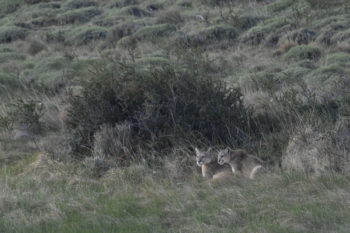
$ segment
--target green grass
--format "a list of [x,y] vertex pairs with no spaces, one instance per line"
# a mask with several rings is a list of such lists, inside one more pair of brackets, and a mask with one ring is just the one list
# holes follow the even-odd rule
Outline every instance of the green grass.
[[[152,170],[141,166],[115,170],[99,180],[82,176],[85,168],[76,165],[52,164],[39,169],[23,170],[16,168],[32,162],[35,157],[31,157],[25,161],[11,165],[8,169],[17,171],[4,177],[2,168],[0,182],[6,187],[1,198],[3,210],[0,216],[0,231],[5,232],[142,232],[331,232],[346,232],[350,215],[350,208],[346,203],[350,200],[347,194],[350,190],[349,179],[336,175],[324,175],[317,179],[295,174],[266,175],[254,181],[234,178],[225,182],[208,183],[194,177],[200,175],[189,175],[189,179],[177,182],[161,171],[156,171],[160,177],[152,175]],[[143,182],[133,182],[133,178],[125,179],[125,174],[142,172]]]
[[[126,1],[66,0],[57,1],[41,0],[0,0],[0,114],[4,113],[8,103],[20,98],[34,98],[44,101],[53,101],[58,110],[65,105],[69,90],[80,90],[81,82],[94,73],[106,61],[122,59],[134,62],[134,68],[142,70],[151,67],[164,67],[169,64],[188,63],[187,70],[195,69],[197,59],[205,59],[207,65],[201,68],[209,75],[219,78],[236,77],[237,82],[226,81],[229,87],[252,82],[254,87],[243,89],[244,95],[264,92],[272,105],[276,93],[294,88],[298,91],[306,82],[307,95],[336,100],[347,112],[350,56],[349,32],[350,20],[345,5],[333,5],[324,9],[309,3],[317,0],[239,1],[190,0]],[[145,165],[134,164],[126,168],[115,168],[98,178],[85,161],[60,162],[49,160],[38,166],[34,164],[40,160],[38,151],[47,139],[55,148],[64,128],[47,130],[33,140],[13,141],[10,133],[0,129],[0,232],[68,233],[105,232],[187,232],[226,233],[239,232],[348,233],[350,228],[350,180],[347,174],[324,174],[318,178],[296,173],[288,174],[273,172],[253,180],[234,178],[230,181],[213,183],[203,181],[198,173],[186,173],[175,176],[164,167],[151,168]],[[277,160],[286,148],[280,149],[281,142],[303,127],[299,122],[292,122],[284,132],[274,129],[262,139],[252,141],[247,147],[257,149],[257,154],[268,161]],[[316,119],[309,120],[319,128],[335,128],[333,122]],[[41,52],[30,54],[29,49],[31,42],[36,40],[44,46]],[[159,18],[168,16],[169,12],[179,12],[182,18],[162,22]],[[287,48],[279,53],[274,53],[284,42]],[[183,39],[185,45],[176,43]],[[187,170],[195,170],[195,164]],[[178,101],[174,98],[174,109]]]
[[301,46],[296,46],[292,48],[284,55],[284,59],[289,60],[302,60],[306,59],[313,60],[318,60],[322,54],[320,49],[318,47],[306,45],[299,45]]

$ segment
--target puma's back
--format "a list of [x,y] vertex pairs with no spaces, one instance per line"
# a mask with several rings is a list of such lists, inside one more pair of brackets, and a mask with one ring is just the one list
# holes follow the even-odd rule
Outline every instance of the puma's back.
[[262,167],[263,162],[260,159],[253,155],[249,154],[244,150],[238,149],[236,150],[232,150],[227,148],[227,149],[220,151],[218,157],[218,163],[221,164],[229,164],[231,167],[233,173],[239,174],[249,178],[254,178],[256,174],[263,166]]

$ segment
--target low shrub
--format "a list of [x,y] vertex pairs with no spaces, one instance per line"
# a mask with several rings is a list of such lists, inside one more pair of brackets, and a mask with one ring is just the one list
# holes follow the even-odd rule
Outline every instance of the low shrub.
[[0,64],[6,62],[18,60],[25,60],[26,57],[25,54],[14,52],[2,52],[4,53],[0,53]]
[[327,0],[306,0],[310,5],[312,8],[321,9],[328,9],[332,7],[345,5],[346,1],[346,0],[329,1]]
[[42,126],[40,119],[42,116],[45,110],[44,105],[40,102],[33,100],[25,101],[21,99],[20,99],[10,105],[10,109],[7,115],[14,125],[16,125],[22,128],[23,127],[27,130],[28,130],[32,133],[37,133],[41,132]]
[[349,74],[349,70],[340,64],[333,64],[331,65],[323,66],[309,73],[305,78],[306,82],[311,89],[313,89],[317,96],[321,99],[341,100],[345,97],[348,92],[348,87],[350,78]]
[[70,9],[77,9],[87,7],[96,7],[98,5],[96,1],[84,0],[72,0],[74,1],[70,1],[64,5],[66,6],[66,7]]
[[266,20],[251,28],[244,34],[242,35],[241,40],[244,43],[253,45],[257,45],[268,39],[269,35],[273,33],[273,37],[279,37],[279,32],[284,26],[288,24],[288,22],[285,18],[277,17],[267,20]]
[[27,31],[26,29],[14,26],[2,26],[4,27],[0,27],[0,43],[8,43],[12,42],[16,40],[23,40],[25,39],[27,35]]
[[127,21],[129,22],[122,23],[115,26],[111,29],[109,31],[107,35],[107,39],[110,43],[114,43],[123,38],[124,37],[129,36],[133,34],[138,30],[144,26],[145,25],[132,21]]
[[164,11],[160,12],[157,16],[157,22],[161,24],[165,23],[174,24],[179,24],[185,21],[181,14],[178,10],[167,10],[169,11]]
[[306,45],[300,45],[292,48],[284,55],[284,59],[287,60],[302,60],[306,59],[313,60],[318,60],[321,56],[321,51],[318,47]]
[[97,16],[102,14],[102,11],[99,9],[95,7],[89,7],[87,8],[83,8],[69,11],[59,16],[59,21],[63,24],[86,23],[89,22],[91,19]]
[[41,52],[41,51],[46,50],[48,49],[46,45],[43,43],[37,40],[32,40],[34,41],[31,41],[27,52],[31,55],[33,56]]
[[305,28],[301,29],[299,29],[292,32],[287,36],[287,39],[296,43],[300,45],[303,44],[307,44],[314,40],[315,40],[316,36],[316,32]]
[[48,2],[51,0],[24,0],[25,3],[30,4],[36,4],[44,2]]
[[329,54],[327,57],[327,63],[331,65],[332,64],[344,65],[348,65],[350,62],[350,54],[342,52],[337,53]]
[[0,90],[4,88],[6,89],[9,88],[14,88],[19,86],[19,81],[16,76],[12,73],[11,73],[0,71]]
[[175,31],[176,31],[176,27],[174,25],[170,24],[159,24],[157,25],[147,26],[140,29],[133,35],[134,38],[139,39],[154,39],[158,37],[162,37],[167,35]]
[[187,44],[191,46],[197,46],[206,45],[211,43],[214,41],[232,40],[237,38],[238,34],[238,31],[233,27],[229,25],[224,24],[222,25],[216,25],[205,28],[194,33],[190,34],[186,37],[184,39]]
[[73,145],[75,152],[82,153],[88,152],[87,148],[92,148],[94,143],[94,135],[103,124],[112,125],[124,123],[130,124],[131,130],[131,136],[134,142],[128,150],[133,150],[138,147],[151,149],[160,152],[169,148],[178,143],[187,143],[205,140],[217,143],[241,144],[249,130],[249,113],[242,104],[241,94],[239,88],[227,88],[224,82],[194,70],[183,69],[168,65],[160,68],[152,66],[147,70],[143,69],[139,71],[132,65],[121,63],[116,63],[105,67],[87,82],[83,85],[83,89],[80,96],[71,97],[67,124],[74,136]]
[[46,41],[49,42],[62,42],[62,43],[66,41],[67,33],[67,31],[63,30],[53,30],[51,31],[46,33],[45,38],[46,36]]
[[125,165],[129,163],[132,159],[133,154],[130,150],[132,143],[133,143],[132,138],[132,129],[131,124],[127,123],[118,124],[112,127],[108,125],[102,125],[100,129],[95,133],[94,137],[93,152],[93,156],[103,159],[107,159],[114,158],[117,163],[121,165]]
[[293,0],[283,0],[279,1],[276,1],[268,5],[268,9],[273,12],[279,12],[284,10],[291,6],[294,2]]
[[136,6],[127,6],[129,7],[125,7],[121,9],[120,13],[125,13],[129,15],[131,15],[137,17],[141,17],[150,16],[151,14],[149,12],[142,9]]
[[67,42],[72,44],[81,45],[85,45],[98,40],[102,40],[106,39],[108,32],[107,28],[96,26],[92,26],[94,27],[80,27],[70,33],[69,38]]
[[2,13],[9,14],[14,12],[23,4],[23,0],[4,0],[0,2],[0,12]]

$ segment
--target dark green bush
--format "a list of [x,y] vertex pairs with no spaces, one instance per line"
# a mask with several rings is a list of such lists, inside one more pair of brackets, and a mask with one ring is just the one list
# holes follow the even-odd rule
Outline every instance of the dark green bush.
[[26,38],[27,34],[27,30],[26,29],[14,26],[5,26],[0,28],[0,43],[8,43],[12,42],[16,40],[22,39],[22,40]]
[[245,138],[249,127],[249,119],[248,114],[241,101],[242,94],[238,88],[227,88],[224,82],[203,73],[198,73],[192,65],[192,70],[183,69],[171,66],[155,67],[138,72],[133,65],[118,63],[111,66],[109,65],[98,72],[87,82],[83,86],[82,94],[70,98],[69,118],[67,124],[74,136],[73,147],[76,152],[84,152],[84,148],[92,148],[94,133],[104,124],[112,125],[126,122],[131,125],[132,132],[133,146],[150,147],[159,151],[166,149],[179,142],[195,143],[204,140],[216,143],[240,144]]

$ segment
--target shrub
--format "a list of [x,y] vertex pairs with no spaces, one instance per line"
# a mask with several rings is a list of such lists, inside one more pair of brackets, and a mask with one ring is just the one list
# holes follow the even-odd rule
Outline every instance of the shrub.
[[122,0],[118,1],[114,3],[113,2],[113,7],[117,7],[119,8],[128,6],[132,5],[136,5],[140,3],[139,0]]
[[328,9],[332,7],[339,6],[346,3],[345,2],[346,0],[329,1],[327,0],[306,0],[310,5],[311,7],[316,8],[324,9]]
[[41,42],[36,40],[32,40],[34,41],[31,41],[28,49],[28,53],[33,56],[44,50],[47,50],[47,46]]
[[30,4],[35,4],[43,2],[48,2],[51,0],[24,0],[25,3]]
[[120,13],[125,13],[129,15],[131,15],[137,17],[141,17],[150,16],[150,13],[138,7],[134,6],[127,6],[129,7],[122,8]]
[[294,2],[293,0],[282,0],[280,1],[276,1],[271,4],[268,5],[268,9],[273,12],[279,12],[284,10],[291,6]]
[[176,24],[182,23],[184,20],[180,12],[176,10],[170,10],[166,11],[163,11],[159,13],[157,18],[157,22],[163,24],[163,23]]
[[333,17],[328,17],[325,19],[319,21],[316,25],[316,27],[320,28],[321,33],[320,31],[318,38],[317,36],[317,41],[320,43],[328,46],[345,40],[348,39],[349,32],[347,29],[349,28],[350,22],[348,18],[340,16],[331,16]]
[[72,32],[70,36],[69,41],[71,44],[81,45],[85,45],[94,41],[106,39],[108,31],[106,28],[101,27],[97,26],[92,26],[94,27],[80,27]]
[[206,45],[212,43],[213,41],[232,40],[238,37],[238,31],[233,27],[229,25],[224,24],[222,25],[216,25],[205,28],[199,31],[189,35],[185,38],[185,42],[189,44],[191,46],[197,46]]
[[88,22],[93,18],[98,15],[102,14],[102,11],[99,9],[95,7],[91,7],[87,8],[83,8],[75,10],[68,11],[68,12],[59,16],[59,21],[64,24],[84,23]]
[[287,37],[287,39],[296,43],[300,45],[301,44],[307,44],[312,41],[316,38],[316,32],[313,31],[305,28],[301,29],[299,29],[290,33]]
[[248,113],[242,104],[240,90],[236,88],[226,88],[224,82],[210,77],[203,73],[196,73],[193,66],[191,70],[176,68],[172,66],[152,67],[148,70],[143,69],[139,72],[129,65],[122,63],[115,64],[108,69],[104,68],[102,73],[98,73],[84,84],[81,96],[70,97],[70,104],[68,124],[74,137],[74,148],[76,152],[86,152],[85,148],[91,148],[93,144],[93,135],[99,130],[101,125],[106,124],[111,125],[125,123],[131,124],[133,141],[138,142],[131,145],[131,151],[137,147],[146,148],[152,148],[157,151],[163,151],[175,144],[188,140],[194,142],[200,140],[208,140],[214,143],[224,142],[238,144],[242,142],[248,130]]
[[313,46],[305,45],[300,45],[292,48],[284,55],[284,59],[289,60],[301,60],[305,59],[314,60],[318,60],[321,56],[321,50],[318,48]]
[[234,26],[240,29],[245,30],[249,29],[255,26],[260,22],[261,22],[263,18],[255,16],[239,16],[235,17],[232,17],[232,19],[230,21],[233,25]]
[[242,34],[241,41],[244,43],[255,45],[257,45],[261,43],[267,39],[269,34],[275,34],[272,36],[278,37],[278,31],[284,26],[288,24],[288,21],[284,18],[276,17],[278,18],[274,18],[264,21],[248,30],[243,36]]
[[117,163],[121,165],[125,165],[129,163],[132,158],[132,151],[129,149],[132,148],[132,129],[130,123],[125,123],[123,124],[118,124],[113,127],[108,125],[102,125],[99,131],[96,132],[94,136],[93,152],[93,156],[103,159],[107,159],[114,158],[117,162]]
[[46,35],[46,41],[49,42],[65,42],[66,40],[67,34],[66,36],[67,32],[68,31],[58,30],[52,30],[54,31],[47,32]]
[[137,39],[156,39],[154,38],[165,36],[171,33],[172,32],[176,31],[176,27],[174,25],[170,24],[159,24],[157,25],[147,26],[140,29],[132,36]]
[[350,63],[350,54],[341,52],[338,53],[330,54],[327,56],[327,63],[330,64],[346,65]]
[[350,29],[348,30],[341,31],[335,34],[331,39],[331,44],[335,44],[340,43],[344,41],[346,41],[350,42]]
[[111,43],[115,42],[123,38],[124,37],[129,36],[133,34],[138,30],[143,27],[143,24],[138,23],[134,21],[130,21],[123,23],[119,24],[108,31],[107,40]]
[[333,65],[323,66],[309,73],[306,77],[306,82],[310,88],[314,90],[314,91],[320,99],[342,100],[348,92],[348,87],[350,78],[348,70],[343,66],[339,64],[331,64]]
[[0,54],[0,64],[6,62],[17,60],[25,60],[26,56],[24,54],[13,52],[3,52],[1,53]]
[[350,159],[349,155],[350,149],[349,145],[350,139],[349,135],[350,129],[350,123],[349,118],[339,118],[333,128],[320,129],[311,126],[307,126],[301,129],[298,129],[296,133],[290,138],[288,145],[282,159],[282,167],[287,170],[292,170],[318,176],[330,172],[339,172],[347,174],[350,172],[349,165]]
[[7,89],[8,88],[14,88],[19,86],[19,82],[15,75],[14,74],[1,71],[0,72],[0,90],[4,89],[3,88]]
[[0,43],[8,43],[21,39],[21,40],[25,39],[27,35],[27,31],[26,29],[14,26],[4,26],[0,28]]
[[38,133],[41,131],[42,127],[40,120],[44,112],[44,105],[40,102],[32,100],[26,101],[20,99],[15,102],[11,104],[11,109],[8,113],[8,115],[12,120],[14,123],[22,127],[24,126],[26,129],[33,133]]
[[9,14],[14,12],[23,4],[23,0],[4,0],[0,2],[0,12],[2,13]]
[[87,7],[95,7],[97,6],[97,2],[88,0],[72,0],[74,1],[70,1],[64,5],[66,6],[66,7],[71,9],[71,8],[75,9]]

